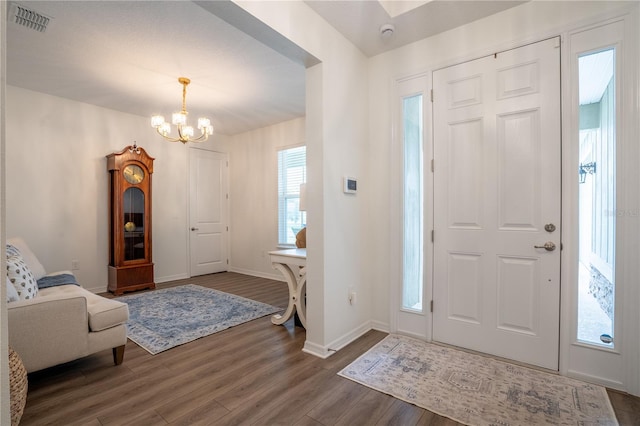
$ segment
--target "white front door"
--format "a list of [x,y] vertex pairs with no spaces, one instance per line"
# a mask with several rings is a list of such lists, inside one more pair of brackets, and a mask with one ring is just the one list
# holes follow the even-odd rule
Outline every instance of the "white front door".
[[560,152],[560,58],[559,39],[555,38],[433,72],[434,106],[434,229],[433,340],[556,370],[559,356],[560,236]]
[[190,275],[194,276],[226,271],[228,266],[227,243],[228,226],[227,219],[227,208],[228,198],[227,181],[228,171],[227,154],[197,149],[190,149]]

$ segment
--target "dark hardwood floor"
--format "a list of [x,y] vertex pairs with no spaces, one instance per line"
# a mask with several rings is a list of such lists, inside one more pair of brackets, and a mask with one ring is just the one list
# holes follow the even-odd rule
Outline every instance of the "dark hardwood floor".
[[[285,425],[459,425],[453,421],[340,377],[336,373],[383,338],[385,333],[372,331],[325,360],[301,352],[305,339],[305,330],[289,321],[283,326],[272,325],[268,316],[215,334],[153,356],[132,342],[127,343],[124,364],[113,366],[111,350],[76,361],[31,374],[27,403],[21,425],[230,425],[234,424]],[[288,295],[286,283],[232,273],[222,273],[157,285],[162,288],[191,283],[216,289],[282,307],[287,305]],[[640,425],[640,399],[616,392],[609,393],[621,425]]]

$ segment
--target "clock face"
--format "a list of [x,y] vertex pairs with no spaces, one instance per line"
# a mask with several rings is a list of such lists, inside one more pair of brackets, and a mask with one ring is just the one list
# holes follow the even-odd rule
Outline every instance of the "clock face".
[[138,184],[143,181],[145,176],[144,172],[142,168],[136,165],[129,165],[124,168],[123,173],[124,177],[126,181],[132,184]]

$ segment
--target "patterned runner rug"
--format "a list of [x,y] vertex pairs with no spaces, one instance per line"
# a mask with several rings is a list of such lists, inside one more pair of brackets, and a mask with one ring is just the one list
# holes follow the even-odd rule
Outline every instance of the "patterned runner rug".
[[130,318],[127,324],[127,337],[153,355],[194,340],[252,320],[261,317],[281,311],[281,308],[200,286],[190,284],[186,285],[120,297],[119,300],[129,305]]
[[337,374],[366,386],[390,395],[461,423],[476,426],[544,425],[618,425],[605,388],[549,373],[500,361],[495,359],[449,348],[398,335],[390,335]]

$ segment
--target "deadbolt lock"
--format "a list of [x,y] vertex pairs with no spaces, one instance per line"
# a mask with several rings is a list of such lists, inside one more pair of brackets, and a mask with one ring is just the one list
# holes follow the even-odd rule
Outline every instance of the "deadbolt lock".
[[555,231],[556,230],[556,226],[552,223],[549,223],[544,226],[545,231],[550,232],[550,233]]

